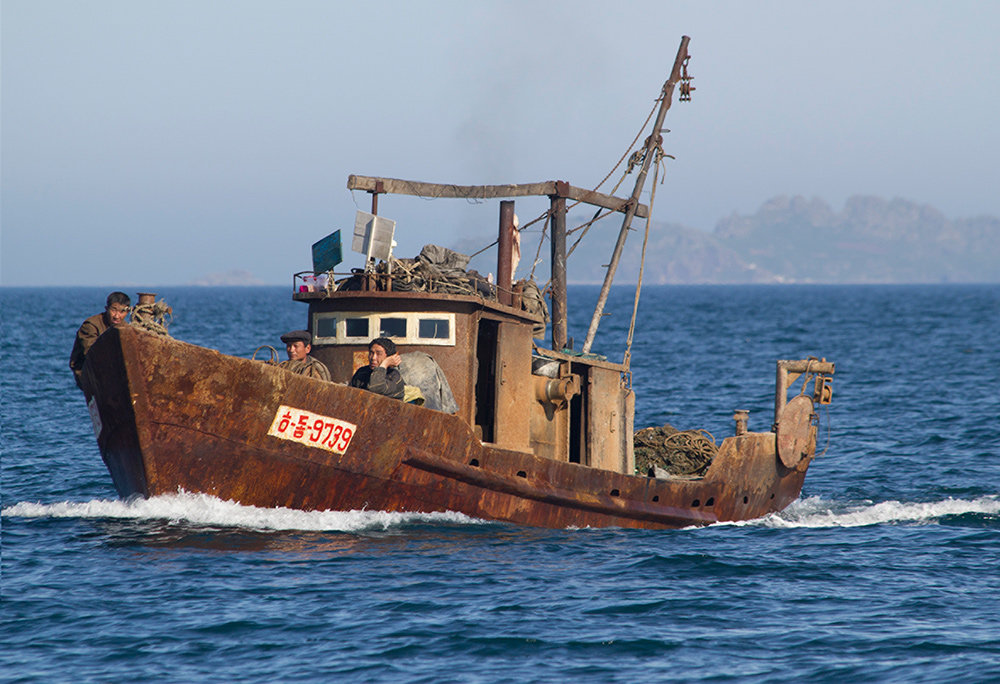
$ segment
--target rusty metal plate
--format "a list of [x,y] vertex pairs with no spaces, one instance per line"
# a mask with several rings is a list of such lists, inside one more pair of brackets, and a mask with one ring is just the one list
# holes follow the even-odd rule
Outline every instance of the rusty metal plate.
[[800,395],[789,401],[783,410],[777,426],[777,449],[780,460],[787,468],[795,468],[807,453],[810,446],[811,424],[811,418],[814,406],[811,397]]
[[[237,501],[246,505],[314,510],[457,511],[479,518],[546,527],[623,527],[666,528],[754,518],[784,508],[799,495],[810,459],[802,459],[796,468],[778,467],[774,452],[776,435],[750,432],[737,440],[726,440],[704,478],[663,480],[604,470],[478,442],[469,420],[340,385],[299,376],[267,364],[234,357],[127,327],[108,331],[92,347],[85,367],[103,426],[99,438],[100,450],[120,496],[151,496],[185,490]],[[810,455],[815,448],[809,403],[793,400],[785,413],[781,436],[805,434],[804,448]],[[531,393],[530,362],[526,354],[523,368],[508,367],[509,383]],[[631,413],[631,393],[619,402],[604,404],[610,410]],[[632,436],[630,421],[619,417],[615,434]],[[631,456],[625,447],[616,452],[631,472]],[[534,402],[530,394],[512,401],[513,405]],[[606,383],[620,381],[607,367]],[[511,420],[517,419],[516,406],[509,406]],[[570,438],[568,419],[563,443]]]

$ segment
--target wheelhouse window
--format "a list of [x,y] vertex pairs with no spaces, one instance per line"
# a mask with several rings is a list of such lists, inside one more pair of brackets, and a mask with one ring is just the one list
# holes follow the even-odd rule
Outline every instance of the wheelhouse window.
[[320,338],[331,338],[336,336],[336,331],[338,319],[338,317],[329,317],[317,318],[316,322],[315,337]]
[[344,336],[351,338],[367,338],[376,337],[370,334],[370,320],[366,317],[344,317]]
[[418,337],[428,339],[447,339],[451,337],[451,321],[439,318],[420,318],[418,321]]
[[372,339],[379,336],[387,337],[401,344],[455,346],[455,315],[451,313],[398,312],[390,313],[360,312],[325,312],[313,314],[314,345],[366,344]]
[[380,318],[379,332],[381,336],[390,338],[403,339],[407,338],[407,319],[402,317],[386,317],[384,316]]

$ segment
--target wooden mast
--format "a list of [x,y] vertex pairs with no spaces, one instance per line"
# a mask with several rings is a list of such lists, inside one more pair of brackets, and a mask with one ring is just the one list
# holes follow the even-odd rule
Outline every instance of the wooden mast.
[[582,349],[583,353],[589,353],[595,336],[627,236],[649,168],[654,156],[654,152],[661,140],[660,134],[666,113],[670,107],[674,88],[680,79],[683,65],[688,56],[687,47],[690,40],[689,36],[683,36],[670,76],[662,88],[660,108],[651,133],[647,139],[642,164],[612,256],[593,316]]
[[556,181],[557,193],[550,197],[551,235],[551,274],[550,279],[552,326],[552,348],[557,351],[562,351],[567,345],[567,289],[566,266],[566,189],[568,184]]

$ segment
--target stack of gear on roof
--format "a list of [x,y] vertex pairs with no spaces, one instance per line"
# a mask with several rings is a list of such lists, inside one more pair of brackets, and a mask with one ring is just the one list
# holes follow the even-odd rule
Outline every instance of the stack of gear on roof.
[[[425,245],[416,259],[391,259],[392,290],[402,292],[429,292],[475,296],[497,301],[496,286],[477,271],[467,269],[470,257],[447,248],[435,245]],[[545,323],[537,325],[533,332],[536,338],[545,337],[545,325],[549,320],[549,313],[540,288],[533,279],[523,279],[514,283],[514,291],[521,290],[521,308],[531,314],[542,317]],[[338,281],[328,280],[330,291],[362,290],[364,274],[359,270],[351,276]],[[390,273],[389,265],[383,261],[378,264],[375,272],[384,275]]]

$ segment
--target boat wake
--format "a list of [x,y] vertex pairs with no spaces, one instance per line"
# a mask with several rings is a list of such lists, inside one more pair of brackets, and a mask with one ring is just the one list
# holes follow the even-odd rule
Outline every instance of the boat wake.
[[[243,505],[206,495],[181,492],[177,494],[127,500],[97,499],[85,502],[61,502],[49,504],[21,502],[3,509],[2,517],[125,520],[165,522],[170,524],[263,531],[305,531],[357,533],[376,532],[423,524],[487,525],[492,523],[455,512],[435,513],[404,513],[368,510],[344,511],[304,511],[286,508],[263,508]],[[724,523],[718,525],[795,528],[857,527],[884,524],[937,524],[944,518],[967,515],[1000,517],[1000,496],[986,496],[970,500],[954,499],[923,503],[907,503],[898,501],[843,503],[815,497],[797,500],[783,511],[755,520]]]
[[257,531],[310,531],[358,533],[380,531],[416,524],[468,524],[481,525],[485,522],[459,513],[404,513],[362,510],[352,511],[304,511],[286,508],[264,508],[243,505],[206,495],[181,492],[175,495],[156,496],[148,499],[114,500],[98,499],[85,502],[61,502],[49,504],[21,502],[2,509],[3,517],[44,518],[61,518],[154,521],[199,526],[249,529]]
[[916,503],[889,501],[876,503],[869,501],[846,504],[815,497],[797,500],[784,510],[761,519],[731,523],[735,525],[759,526],[777,528],[794,528],[855,527],[885,524],[938,524],[943,519],[955,516],[973,515],[980,516],[1000,516],[1000,496],[994,495],[968,500],[950,498],[936,502]]

